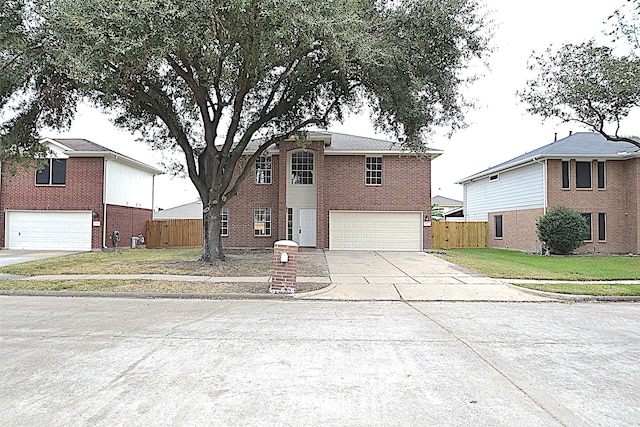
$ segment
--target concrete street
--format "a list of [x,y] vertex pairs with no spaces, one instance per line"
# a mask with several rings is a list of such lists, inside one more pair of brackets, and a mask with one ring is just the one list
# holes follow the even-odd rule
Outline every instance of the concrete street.
[[389,426],[462,425],[475,426],[640,425],[640,305],[625,303],[605,304],[449,302],[252,300],[164,300],[97,298],[0,297],[0,426],[46,425],[202,425]]

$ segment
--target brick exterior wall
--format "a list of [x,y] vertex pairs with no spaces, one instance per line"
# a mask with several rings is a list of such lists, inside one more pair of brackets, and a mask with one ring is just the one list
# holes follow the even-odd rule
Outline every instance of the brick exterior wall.
[[[597,161],[592,161],[592,189],[576,189],[576,160],[571,160],[569,165],[570,189],[562,189],[561,181],[562,177],[561,166],[561,160],[548,160],[547,167],[548,173],[547,187],[549,208],[562,205],[570,208],[579,212],[592,213],[592,233],[593,239],[575,252],[604,253],[636,253],[640,252],[638,237],[638,200],[639,158],[628,160],[609,160],[605,162],[605,189],[597,189]],[[606,241],[598,241],[598,213],[606,213]]]
[[[324,155],[324,141],[310,141],[307,149],[315,152],[317,193],[317,248],[329,248],[329,210],[399,211],[420,211],[430,216],[431,208],[431,159],[424,157],[390,155],[383,157],[383,174],[381,186],[365,186],[365,154],[357,155]],[[272,247],[275,241],[287,239],[287,213],[286,190],[288,152],[300,148],[295,142],[285,141],[280,144],[280,152],[272,157],[272,184],[256,184],[254,174],[250,173],[241,185],[238,195],[227,202],[229,217],[229,237],[223,237],[223,247]],[[271,237],[253,237],[253,208],[272,208]],[[423,245],[425,249],[431,248],[432,233],[430,227],[423,227]],[[240,163],[237,168],[236,175],[245,164]]]
[[[229,235],[222,238],[224,247],[232,248],[237,247],[260,248],[271,248],[276,241],[283,240],[286,236],[279,235],[279,210],[278,200],[279,194],[279,155],[272,155],[272,184],[255,184],[255,168],[252,166],[252,171],[241,184],[237,195],[227,202],[228,213]],[[271,236],[254,236],[254,221],[253,208],[271,208]],[[246,162],[246,157],[237,164],[234,180],[240,174]]]
[[[0,189],[0,216],[1,246],[5,247],[5,222],[7,210],[60,210],[93,211],[98,212],[102,221],[103,179],[103,158],[69,158],[66,164],[66,186],[35,186],[35,170],[22,170],[15,176],[6,175],[8,165],[2,164],[2,181]],[[92,227],[92,248],[102,248],[102,227]]]
[[[104,158],[68,158],[66,164],[66,184],[62,186],[35,186],[35,170],[22,170],[15,177],[6,176],[7,165],[2,165],[2,180],[0,188],[0,214],[1,246],[5,246],[6,210],[94,211],[98,214],[99,227],[92,227],[92,249],[102,249],[104,218],[103,192],[104,184]],[[107,205],[107,246],[113,246],[111,235],[114,229],[120,231],[122,239],[119,246],[130,246],[130,237],[146,233],[146,221],[152,219],[152,210],[111,205]]]
[[107,212],[106,229],[106,239],[105,243],[107,247],[115,247],[112,237],[115,230],[119,231],[121,239],[117,247],[130,247],[131,243],[131,238],[141,234],[146,237],[146,222],[152,219],[152,210],[114,205],[107,205],[106,212]]
[[[538,218],[544,214],[544,209],[528,209],[515,211],[493,212],[489,214],[488,223],[488,245],[492,248],[524,250],[530,252],[535,252],[540,249],[541,244],[538,240],[537,235],[536,223]],[[503,238],[496,238],[495,219],[496,215],[502,215],[502,224]]]

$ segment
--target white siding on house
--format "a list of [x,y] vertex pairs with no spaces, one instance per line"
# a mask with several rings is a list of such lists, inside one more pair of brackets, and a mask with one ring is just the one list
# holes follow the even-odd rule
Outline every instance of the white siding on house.
[[509,211],[539,208],[543,208],[545,203],[544,178],[544,166],[540,163],[535,163],[516,169],[500,173],[497,180],[492,181],[487,177],[477,181],[464,184],[464,209],[466,221],[487,221],[489,212]]
[[153,197],[153,176],[152,174],[116,161],[110,160],[105,162],[106,178],[106,191],[105,200],[106,204],[134,207],[148,209],[152,209]]

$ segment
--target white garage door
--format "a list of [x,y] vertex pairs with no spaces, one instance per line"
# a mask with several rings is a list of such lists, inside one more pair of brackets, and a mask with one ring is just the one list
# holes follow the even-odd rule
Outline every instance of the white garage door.
[[6,247],[10,249],[53,250],[78,250],[87,251],[91,250],[92,224],[92,212],[86,211],[8,211],[6,218]]
[[417,251],[422,250],[422,212],[375,212],[353,211],[330,211],[329,226],[330,230],[329,249],[340,250],[377,250],[400,251]]

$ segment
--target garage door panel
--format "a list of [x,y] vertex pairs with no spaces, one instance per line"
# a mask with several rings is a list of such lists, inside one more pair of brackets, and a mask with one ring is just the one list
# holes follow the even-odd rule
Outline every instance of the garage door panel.
[[422,250],[422,212],[377,212],[355,211],[330,211],[330,249],[355,250],[388,250],[397,251]]
[[53,211],[8,211],[6,217],[6,228],[5,236],[7,237],[6,246],[11,249],[52,250],[91,250],[92,232],[92,213],[88,211],[75,211],[71,212]]

